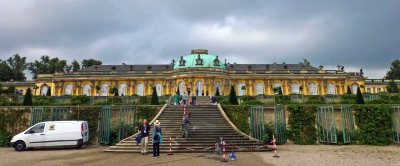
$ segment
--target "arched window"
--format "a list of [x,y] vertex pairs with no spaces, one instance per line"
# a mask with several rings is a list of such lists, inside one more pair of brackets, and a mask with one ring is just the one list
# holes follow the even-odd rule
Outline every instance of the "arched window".
[[264,93],[263,88],[263,84],[261,83],[257,83],[256,86],[256,95],[263,95]]
[[300,92],[299,88],[299,84],[297,83],[292,83],[291,86],[291,93],[295,94],[299,94],[299,90]]
[[100,92],[100,96],[108,96],[108,90],[109,92],[108,84],[102,84],[101,87]]
[[329,83],[327,84],[328,94],[333,95],[335,95],[335,85],[333,83]]
[[126,84],[122,83],[123,84],[120,84],[118,88],[118,92],[119,96],[126,96]]
[[[178,85],[179,87],[179,91],[180,95],[183,95],[185,91],[185,82],[182,81],[178,83],[180,84]],[[199,93],[201,93],[200,91]]]
[[275,92],[277,91],[275,89],[279,87],[280,87],[280,88],[283,94],[283,89],[281,85],[281,83],[274,83],[273,86],[273,90],[275,94],[279,92]]
[[90,94],[91,86],[89,84],[85,84],[83,87],[83,95],[90,96]]
[[157,95],[160,96],[162,95],[162,87],[161,83],[157,83],[156,86]]
[[72,95],[73,87],[71,84],[67,84],[65,87],[65,89],[64,94],[67,95]]
[[48,89],[49,91],[49,87],[47,85],[43,85],[41,88],[40,96],[41,95],[42,96],[46,96],[47,94]]
[[[215,85],[215,90],[219,89],[218,90],[220,95],[222,95],[221,91],[221,87],[219,82],[218,81]],[[216,91],[215,92],[216,94]]]
[[318,95],[317,86],[315,83],[310,83],[309,85],[310,95]]
[[358,85],[357,84],[353,84],[352,87],[352,94],[356,94],[357,92]]
[[136,89],[136,94],[139,96],[144,96],[144,85],[142,83],[138,83],[140,84],[137,84]]
[[238,96],[244,96],[245,94],[245,88],[246,88],[244,83],[239,83],[238,86]]

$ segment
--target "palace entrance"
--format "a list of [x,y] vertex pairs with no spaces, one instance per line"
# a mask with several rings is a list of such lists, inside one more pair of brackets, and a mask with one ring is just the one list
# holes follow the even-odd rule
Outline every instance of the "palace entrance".
[[[198,81],[196,85],[197,90],[196,88],[197,91],[198,89],[198,94],[195,95],[199,96],[203,96],[202,95],[204,89],[203,88],[203,83],[200,81]],[[195,92],[196,94],[196,91]]]

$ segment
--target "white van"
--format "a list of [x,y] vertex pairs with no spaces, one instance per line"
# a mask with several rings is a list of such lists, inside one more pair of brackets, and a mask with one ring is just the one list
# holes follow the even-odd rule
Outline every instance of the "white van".
[[12,139],[10,145],[15,148],[16,151],[22,151],[28,148],[45,147],[54,147],[75,146],[79,148],[84,144],[88,143],[89,137],[89,130],[87,121],[49,121],[47,122],[42,122],[38,123],[27,129],[27,130],[16,135]]

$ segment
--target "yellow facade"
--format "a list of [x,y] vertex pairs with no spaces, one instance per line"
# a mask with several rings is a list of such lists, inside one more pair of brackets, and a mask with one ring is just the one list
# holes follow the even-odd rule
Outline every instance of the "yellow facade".
[[[217,56],[210,55],[203,50],[202,54],[197,54],[195,50],[191,55],[185,56],[180,58],[179,64],[173,60],[171,64],[157,65],[108,65],[96,66],[84,69],[78,72],[39,75],[35,83],[40,89],[50,88],[52,96],[73,95],[104,96],[113,96],[109,92],[110,88],[115,87],[119,90],[119,95],[129,96],[134,95],[146,96],[152,94],[152,87],[156,87],[160,95],[170,95],[175,93],[180,86],[181,93],[186,91],[190,87],[192,96],[199,89],[199,95],[205,94],[214,95],[216,91],[217,87],[219,87],[221,95],[229,95],[230,87],[234,85],[237,96],[246,95],[254,96],[262,94],[265,95],[274,95],[274,87],[280,86],[284,95],[296,94],[311,95],[325,95],[329,94],[336,95],[346,93],[347,86],[351,86],[352,90],[360,87],[364,93],[365,87],[365,80],[361,73],[351,73],[340,70],[323,70],[323,67],[316,68],[306,63],[305,65],[295,64],[235,64],[221,63]],[[35,95],[40,95],[42,90],[38,90]],[[98,85],[101,90],[95,90]]]

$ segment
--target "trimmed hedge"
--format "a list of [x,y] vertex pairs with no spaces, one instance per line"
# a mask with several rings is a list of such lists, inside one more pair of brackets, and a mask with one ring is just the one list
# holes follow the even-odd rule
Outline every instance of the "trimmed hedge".
[[234,123],[236,127],[244,133],[250,134],[250,128],[248,120],[249,115],[250,116],[247,105],[222,105],[222,107],[229,119]]
[[317,133],[316,126],[315,128],[316,122],[316,116],[317,106],[294,104],[288,106],[288,111],[290,112],[288,121],[289,127],[287,130],[287,137],[296,144],[303,144],[301,145],[310,144],[314,144],[316,143]]
[[393,132],[392,123],[393,109],[388,105],[357,105],[353,106],[355,111],[355,122],[358,128],[356,132],[356,139],[359,144],[376,145],[390,145],[393,141]]

